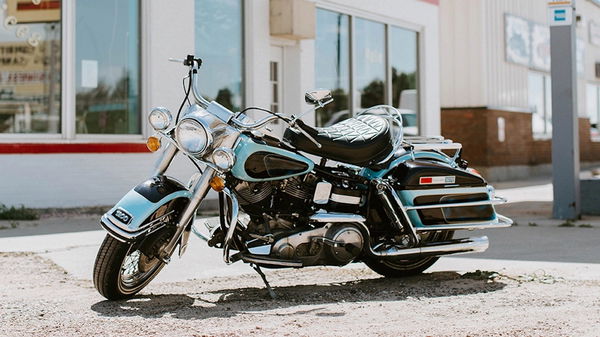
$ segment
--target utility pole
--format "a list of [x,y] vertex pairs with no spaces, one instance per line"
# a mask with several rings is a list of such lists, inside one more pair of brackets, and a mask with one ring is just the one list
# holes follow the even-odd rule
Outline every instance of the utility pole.
[[575,0],[568,1],[550,1],[548,13],[549,17],[551,40],[552,123],[553,127],[552,140],[553,200],[553,218],[577,220],[580,216],[579,141],[577,103],[576,33]]

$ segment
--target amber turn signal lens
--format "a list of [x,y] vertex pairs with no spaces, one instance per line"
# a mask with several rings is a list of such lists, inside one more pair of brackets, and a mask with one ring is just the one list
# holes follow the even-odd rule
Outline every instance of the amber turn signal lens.
[[210,181],[210,185],[212,189],[218,192],[221,192],[225,187],[225,181],[221,178],[217,176],[214,176]]
[[159,149],[160,149],[161,144],[160,141],[161,140],[157,137],[152,136],[148,138],[147,143],[147,147],[151,152],[155,152]]

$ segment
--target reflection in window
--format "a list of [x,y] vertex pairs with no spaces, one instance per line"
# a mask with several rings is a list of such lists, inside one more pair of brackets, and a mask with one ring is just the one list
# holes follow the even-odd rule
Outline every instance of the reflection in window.
[[592,138],[596,139],[600,138],[600,127],[599,123],[600,117],[600,101],[599,103],[600,95],[600,86],[594,84],[588,83],[586,86],[586,107],[587,113],[590,119],[591,129],[591,134]]
[[331,90],[334,101],[323,108],[317,110],[316,121],[316,126],[327,126],[347,118],[351,115],[349,107],[350,75],[349,66],[349,16],[329,11],[318,9],[317,14],[317,29],[315,47],[315,66],[316,88]]
[[408,135],[418,135],[418,130],[419,98],[417,88],[417,80],[418,66],[417,39],[418,37],[416,32],[396,27],[390,27],[390,61],[392,81],[392,105],[400,109],[403,117],[404,133]]
[[139,102],[139,6],[138,0],[77,0],[76,5],[76,129],[77,133],[102,134],[137,134],[141,133]]
[[60,102],[61,96],[60,76],[61,70],[61,38],[60,1],[44,2],[39,4],[18,2],[15,8],[5,10],[0,7],[0,71],[0,133],[46,133],[56,134],[61,132]]
[[216,101],[234,111],[239,111],[243,103],[242,72],[243,56],[242,49],[242,0],[195,0],[195,37],[196,55],[204,60],[199,73],[201,86],[200,90],[207,99]]
[[356,72],[356,88],[359,94],[358,99],[358,107],[365,108],[380,104],[384,104],[385,100],[385,28],[384,24],[357,18],[355,22],[355,53],[356,63],[354,68]]
[[533,134],[540,136],[551,136],[552,132],[551,92],[550,76],[540,73],[530,71],[528,80],[529,84],[528,85],[529,105],[532,112],[532,128]]

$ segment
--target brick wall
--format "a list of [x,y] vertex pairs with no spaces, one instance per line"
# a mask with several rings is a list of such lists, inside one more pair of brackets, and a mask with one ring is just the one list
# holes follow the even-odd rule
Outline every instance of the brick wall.
[[[492,167],[499,166],[530,165],[551,164],[551,140],[545,140],[533,139],[531,113],[497,110],[483,108],[460,108],[442,109],[441,118],[442,136],[463,144],[463,157],[475,166]],[[579,118],[580,156],[582,162],[600,162],[600,142],[593,142],[590,137],[590,124],[588,118]],[[500,142],[498,138],[498,117],[503,117],[505,121],[505,142]]]

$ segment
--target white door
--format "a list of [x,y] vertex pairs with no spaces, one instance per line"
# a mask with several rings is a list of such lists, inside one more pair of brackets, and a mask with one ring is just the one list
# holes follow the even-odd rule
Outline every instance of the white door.
[[[284,109],[283,94],[283,46],[271,46],[270,68],[270,72],[269,76],[270,80],[270,110],[276,113],[285,113]],[[272,123],[270,127],[275,135],[282,136],[284,129],[284,122],[279,120]]]

